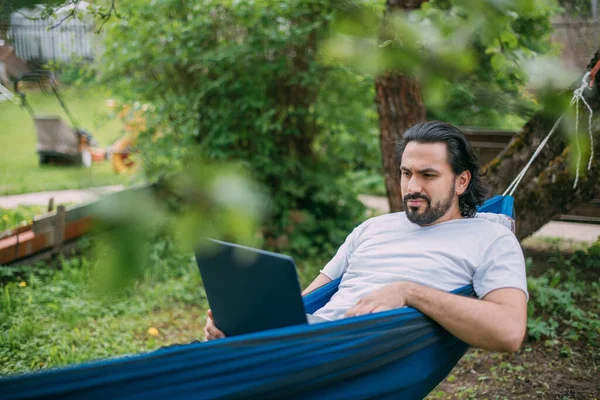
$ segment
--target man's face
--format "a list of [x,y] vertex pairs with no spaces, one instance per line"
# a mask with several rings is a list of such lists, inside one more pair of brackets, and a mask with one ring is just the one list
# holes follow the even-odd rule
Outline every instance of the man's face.
[[458,211],[458,194],[456,190],[456,176],[451,169],[447,154],[447,145],[443,143],[418,143],[413,141],[408,143],[402,156],[401,167],[401,187],[404,208],[407,218],[412,222],[421,226],[431,225],[443,217],[447,217]]

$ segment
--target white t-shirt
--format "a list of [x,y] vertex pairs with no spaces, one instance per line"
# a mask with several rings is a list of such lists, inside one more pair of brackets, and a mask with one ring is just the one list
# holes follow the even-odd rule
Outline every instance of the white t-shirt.
[[472,283],[477,295],[481,298],[497,288],[519,288],[528,295],[523,252],[514,234],[504,225],[482,218],[471,218],[457,219],[425,227],[421,227],[409,221],[403,211],[371,218],[354,229],[332,259],[321,272],[332,280],[343,276],[338,291],[324,307],[313,314],[328,320],[339,319],[363,297],[373,291],[393,282],[408,281],[444,291],[450,291]]

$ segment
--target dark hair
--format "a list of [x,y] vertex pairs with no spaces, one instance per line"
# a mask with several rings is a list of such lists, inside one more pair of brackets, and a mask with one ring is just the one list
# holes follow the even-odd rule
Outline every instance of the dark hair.
[[432,143],[441,142],[446,143],[448,151],[448,160],[454,173],[458,175],[467,169],[471,174],[471,179],[466,190],[459,198],[459,209],[463,217],[473,217],[476,213],[476,206],[481,205],[488,195],[489,191],[487,183],[483,178],[484,174],[480,172],[479,162],[469,142],[460,129],[450,124],[438,121],[430,121],[416,124],[405,132],[395,143],[395,168],[397,177],[399,177],[402,156],[407,144],[412,141],[420,143]]

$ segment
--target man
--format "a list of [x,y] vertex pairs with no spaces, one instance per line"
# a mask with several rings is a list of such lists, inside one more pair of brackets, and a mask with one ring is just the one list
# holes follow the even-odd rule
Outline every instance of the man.
[[[475,218],[476,208],[487,197],[487,188],[479,172],[478,161],[470,145],[458,127],[435,121],[417,124],[406,132],[397,144],[396,161],[400,176],[404,211],[371,218],[355,228],[333,258],[303,293],[309,292],[341,276],[339,290],[323,308],[314,313],[315,318],[333,320],[409,306],[418,309],[433,319],[458,338],[473,346],[498,351],[514,352],[518,350],[525,335],[527,314],[527,287],[523,254],[515,235],[506,227],[483,218]],[[472,283],[479,299],[456,296],[447,291]],[[215,326],[210,311],[205,330],[207,339],[223,338],[223,333]]]

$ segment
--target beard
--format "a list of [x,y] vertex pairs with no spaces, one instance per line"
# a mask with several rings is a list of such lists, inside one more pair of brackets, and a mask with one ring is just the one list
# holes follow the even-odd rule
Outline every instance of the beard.
[[[432,206],[431,198],[425,195],[416,193],[414,194],[409,194],[403,197],[403,205],[406,215],[410,222],[414,223],[420,226],[430,225],[431,224],[446,214],[453,204],[455,193],[455,184],[454,181],[447,197],[438,201]],[[419,212],[419,207],[412,207],[407,205],[408,200],[415,200],[418,199],[422,199],[426,201],[426,206],[423,211]]]

